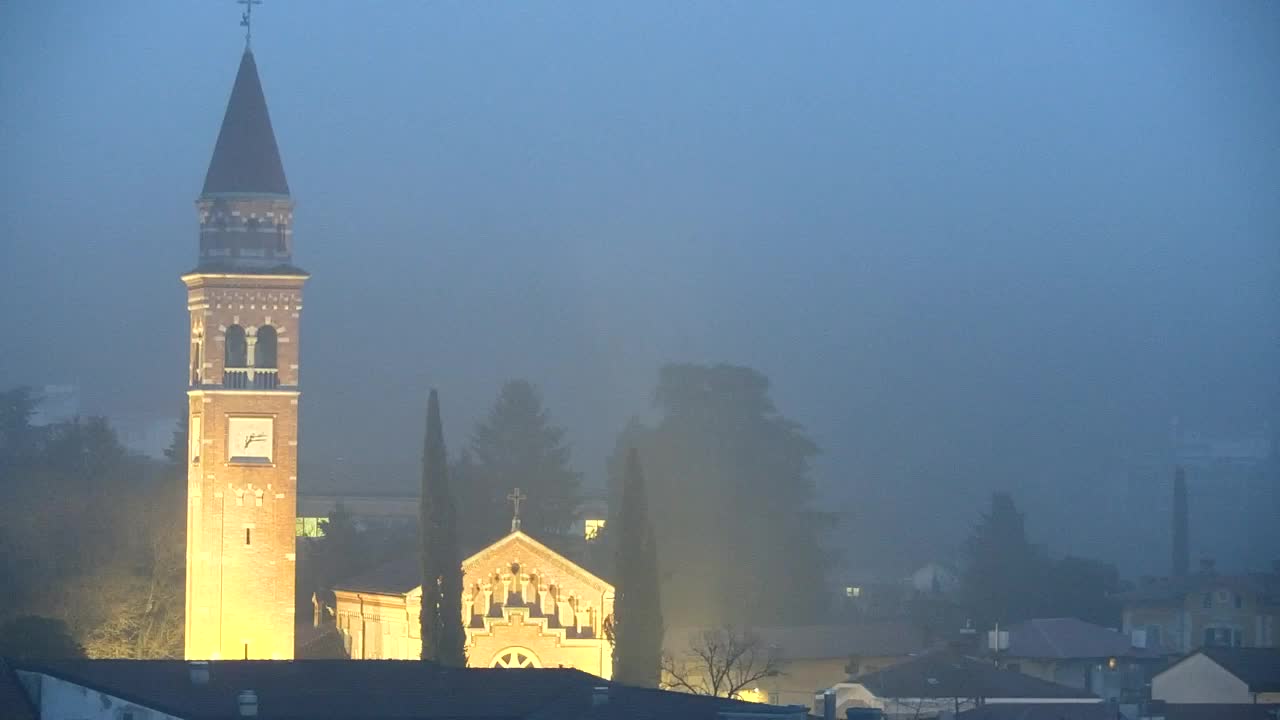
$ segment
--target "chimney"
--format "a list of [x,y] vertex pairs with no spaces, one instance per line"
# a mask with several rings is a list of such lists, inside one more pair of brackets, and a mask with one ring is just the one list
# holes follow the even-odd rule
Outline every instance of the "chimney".
[[210,677],[210,666],[208,661],[191,661],[189,664],[189,677],[192,685],[202,686],[208,684]]
[[598,707],[607,704],[609,700],[609,686],[594,686],[592,693],[592,707]]
[[251,690],[243,690],[238,695],[239,717],[256,717],[258,714],[258,698],[255,691]]

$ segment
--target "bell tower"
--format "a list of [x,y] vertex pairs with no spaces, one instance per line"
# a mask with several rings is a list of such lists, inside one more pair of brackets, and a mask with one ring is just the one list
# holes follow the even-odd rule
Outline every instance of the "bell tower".
[[291,659],[294,653],[295,541],[299,398],[299,342],[303,284],[309,275],[292,264],[292,202],[252,51],[245,47],[197,206],[199,221],[199,254],[197,267],[183,276],[190,316],[189,411],[185,657],[189,659]]

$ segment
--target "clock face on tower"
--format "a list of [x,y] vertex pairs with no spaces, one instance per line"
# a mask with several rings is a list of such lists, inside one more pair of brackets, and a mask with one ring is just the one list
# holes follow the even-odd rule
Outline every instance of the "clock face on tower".
[[228,417],[228,445],[227,449],[228,461],[234,463],[255,463],[268,464],[272,462],[273,440],[273,417]]

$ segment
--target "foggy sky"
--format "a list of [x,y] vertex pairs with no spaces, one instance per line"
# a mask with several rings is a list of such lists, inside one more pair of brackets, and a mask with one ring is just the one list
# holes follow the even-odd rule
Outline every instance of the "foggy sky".
[[[816,471],[830,505],[865,521],[931,528],[876,539],[906,545],[962,533],[991,488],[1013,489],[1036,535],[1061,526],[1060,503],[1112,483],[1128,458],[1159,447],[1173,417],[1212,434],[1248,433],[1280,418],[1280,14],[1276,3],[370,3],[269,0],[255,12],[254,49],[296,207],[296,263],[311,272],[303,315],[302,487],[346,471],[374,489],[414,481],[428,386],[440,388],[449,448],[457,450],[507,378],[532,380],[574,445],[574,464],[594,486],[625,419],[647,410],[659,363],[669,360],[747,364],[769,375],[780,411],[805,425],[825,451]],[[0,386],[77,383],[87,413],[176,415],[183,410],[187,320],[180,274],[196,264],[198,196],[242,48],[237,6],[230,2],[23,2],[0,5]]]

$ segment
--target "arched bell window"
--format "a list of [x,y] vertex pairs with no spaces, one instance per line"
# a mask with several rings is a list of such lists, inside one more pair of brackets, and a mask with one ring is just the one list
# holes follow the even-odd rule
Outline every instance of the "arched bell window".
[[277,368],[277,331],[271,325],[263,325],[257,329],[254,353],[255,367],[260,368]]
[[247,368],[247,342],[244,328],[238,325],[231,325],[225,330],[225,343],[224,366],[228,368]]

